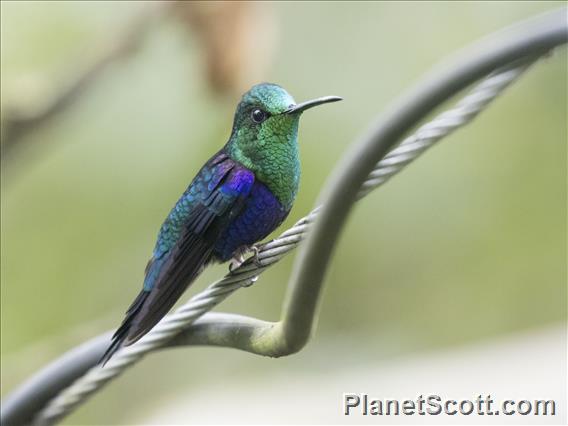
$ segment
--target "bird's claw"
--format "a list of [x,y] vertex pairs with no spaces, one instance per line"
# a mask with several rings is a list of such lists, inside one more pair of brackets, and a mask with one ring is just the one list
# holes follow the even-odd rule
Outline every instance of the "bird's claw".
[[259,268],[263,266],[258,256],[260,252],[262,246],[260,245],[254,244],[256,245],[252,245],[249,249],[252,253],[252,254],[251,258],[253,263]]

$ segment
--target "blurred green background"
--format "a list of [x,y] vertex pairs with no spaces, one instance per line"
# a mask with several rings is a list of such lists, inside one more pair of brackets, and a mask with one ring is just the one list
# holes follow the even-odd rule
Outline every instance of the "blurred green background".
[[[1,269],[2,396],[48,361],[90,337],[117,326],[140,285],[161,222],[202,163],[226,141],[238,96],[252,82],[269,81],[281,84],[299,101],[323,95],[341,95],[346,101],[305,114],[301,124],[302,181],[298,201],[280,232],[309,211],[330,172],[347,148],[392,101],[441,60],[458,49],[502,27],[561,5],[547,2],[403,3],[289,3],[247,5],[236,37],[212,35],[190,16],[201,14],[208,29],[222,3],[187,11],[173,9],[149,24],[137,48],[107,65],[66,109],[7,145],[3,133]],[[562,49],[539,63],[472,124],[446,140],[358,206],[350,218],[337,249],[327,283],[316,336],[300,354],[275,361],[225,349],[195,348],[158,352],[127,373],[69,418],[68,423],[120,424],[132,422],[141,406],[147,408],[183,389],[234,383],[271,372],[307,371],[326,358],[326,368],[362,360],[383,364],[404,354],[460,345],[566,321],[566,49]],[[118,41],[152,4],[131,2],[1,2],[2,119],[4,129],[12,114],[26,115],[47,103]],[[291,255],[249,289],[243,289],[221,305],[220,310],[277,320],[293,259]],[[224,264],[207,270],[182,300],[226,272]],[[239,55],[232,63],[216,66],[215,57],[227,58],[234,49]]]

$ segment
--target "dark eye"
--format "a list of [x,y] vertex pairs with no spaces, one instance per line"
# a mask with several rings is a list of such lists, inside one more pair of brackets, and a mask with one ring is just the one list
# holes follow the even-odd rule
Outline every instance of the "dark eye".
[[254,123],[262,123],[267,117],[267,113],[259,108],[254,108],[256,109],[252,110],[251,117]]

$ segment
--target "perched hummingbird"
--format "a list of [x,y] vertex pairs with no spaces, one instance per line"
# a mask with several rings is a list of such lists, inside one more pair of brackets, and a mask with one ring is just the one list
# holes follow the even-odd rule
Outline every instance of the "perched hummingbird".
[[111,344],[101,359],[104,365],[120,347],[134,343],[154,327],[207,265],[213,262],[225,262],[234,258],[237,265],[245,252],[279,226],[290,212],[298,190],[300,175],[300,166],[298,148],[298,124],[302,112],[317,105],[342,100],[338,97],[329,96],[297,104],[288,92],[276,84],[263,83],[254,86],[244,94],[236,110],[231,134],[227,143],[200,170],[173,208],[161,227],[152,257],[146,267],[143,288],[126,313],[126,317],[114,335]]

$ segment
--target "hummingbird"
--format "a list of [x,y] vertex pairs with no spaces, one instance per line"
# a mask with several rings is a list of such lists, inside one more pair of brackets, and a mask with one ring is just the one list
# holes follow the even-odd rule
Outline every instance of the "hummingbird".
[[230,269],[242,263],[244,254],[255,250],[255,244],[265,238],[283,222],[290,212],[299,189],[300,167],[298,143],[298,127],[301,114],[308,109],[318,105],[343,100],[336,96],[327,96],[297,104],[289,93],[278,84],[262,83],[254,86],[243,95],[236,109],[231,133],[228,142],[206,162],[181,196],[161,226],[152,256],[147,265],[142,289],[129,308],[122,323],[113,336],[111,344],[99,362],[104,365],[121,347],[133,344],[152,329],[171,308],[207,265],[231,261]]

